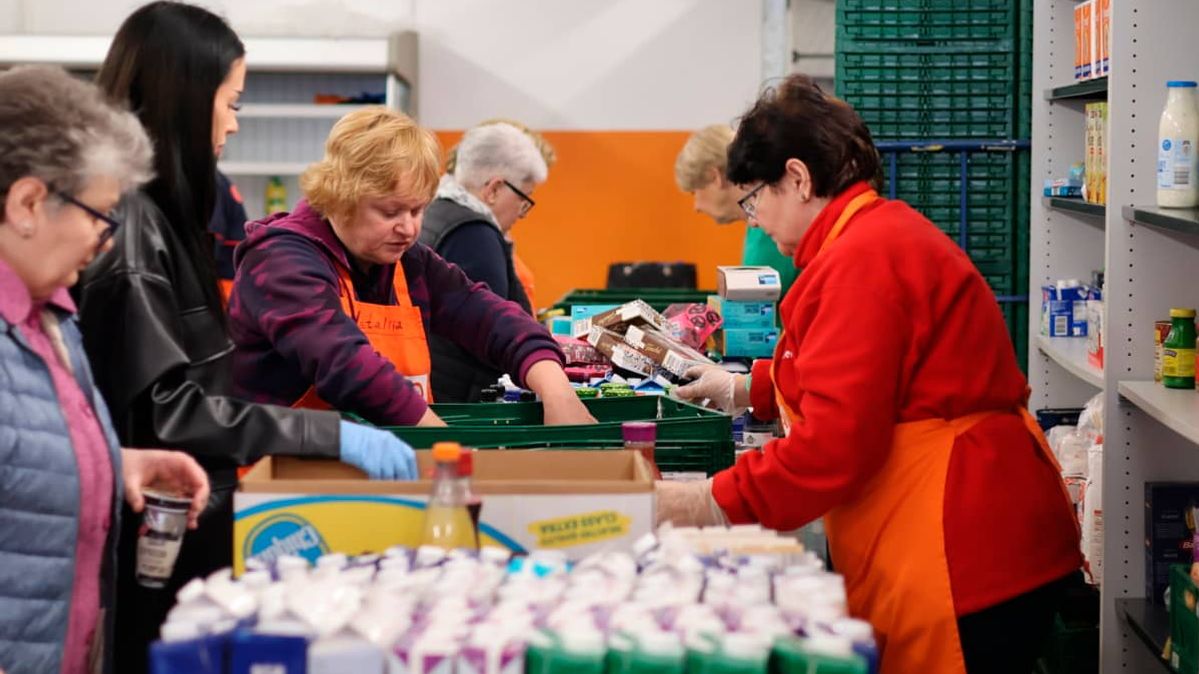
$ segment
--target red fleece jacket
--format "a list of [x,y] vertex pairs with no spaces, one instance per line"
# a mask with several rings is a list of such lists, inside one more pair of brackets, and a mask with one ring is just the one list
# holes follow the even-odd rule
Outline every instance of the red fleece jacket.
[[[757,417],[776,417],[775,388],[804,421],[794,424],[789,435],[745,456],[715,479],[714,496],[733,523],[759,522],[782,531],[796,528],[859,496],[859,488],[880,469],[888,455],[895,424],[932,418],[950,419],[989,410],[1017,410],[1026,403],[1028,390],[993,293],[964,252],[931,222],[902,202],[879,199],[851,219],[840,237],[820,257],[816,255],[832,225],[851,199],[869,188],[862,182],[835,198],[814,221],[797,250],[796,265],[804,270],[779,307],[784,333],[779,342],[777,380],[772,380],[770,360],[754,363],[751,396]],[[987,608],[1070,573],[1082,563],[1074,514],[1061,496],[1060,475],[1044,457],[1017,414],[991,417],[957,439],[947,477],[944,520],[946,553],[957,612],[961,616]]]

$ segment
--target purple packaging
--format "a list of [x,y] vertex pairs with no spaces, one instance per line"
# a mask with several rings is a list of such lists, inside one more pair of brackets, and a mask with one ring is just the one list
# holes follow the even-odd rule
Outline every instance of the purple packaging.
[[515,637],[490,634],[484,635],[477,633],[462,650],[458,662],[458,674],[523,674],[525,667],[525,655],[528,643]]

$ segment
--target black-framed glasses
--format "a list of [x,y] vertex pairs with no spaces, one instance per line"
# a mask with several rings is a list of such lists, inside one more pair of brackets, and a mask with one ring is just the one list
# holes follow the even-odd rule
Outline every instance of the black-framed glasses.
[[503,183],[518,196],[523,200],[523,201],[519,215],[523,217],[525,215],[535,206],[535,201],[512,183],[505,179]]
[[102,221],[106,226],[100,234],[97,249],[102,248],[114,235],[116,231],[121,225],[121,223],[109,215],[101,212],[87,205],[66,193],[61,191],[56,190],[55,195],[63,201],[79,208],[96,220]]
[[738,205],[748,217],[756,219],[757,215],[756,209],[758,196],[761,190],[767,185],[764,181],[756,187],[738,201]]

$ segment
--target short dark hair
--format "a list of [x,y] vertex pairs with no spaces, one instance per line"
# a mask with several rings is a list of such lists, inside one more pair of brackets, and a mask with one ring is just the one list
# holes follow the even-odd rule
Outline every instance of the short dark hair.
[[216,162],[212,139],[214,96],[237,60],[245,56],[244,44],[223,19],[205,9],[180,2],[160,0],[139,8],[121,24],[97,76],[97,83],[107,96],[135,112],[154,143],[154,178],[144,189],[188,247],[188,252],[200,270],[212,271],[211,283],[204,283],[208,303],[224,316],[206,232],[216,201]]
[[825,93],[807,75],[797,74],[788,77],[778,86],[766,90],[740,121],[737,133],[728,150],[728,177],[734,184],[747,185],[759,182],[774,184],[784,176],[787,159],[794,158],[804,161],[811,173],[814,195],[822,197],[835,196],[859,181],[876,182],[880,174],[881,164],[869,130],[863,120],[849,104]]

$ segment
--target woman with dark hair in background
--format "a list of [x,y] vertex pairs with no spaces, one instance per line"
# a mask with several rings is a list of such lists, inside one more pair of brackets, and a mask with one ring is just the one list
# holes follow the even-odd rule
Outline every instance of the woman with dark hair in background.
[[852,107],[823,93],[808,77],[796,74],[763,95],[742,120],[728,151],[728,178],[747,192],[740,202],[744,211],[803,271],[780,305],[783,332],[772,360],[757,361],[748,377],[705,365],[688,373],[698,381],[678,389],[680,398],[713,400],[724,410],[752,406],[758,418],[780,418],[787,435],[739,458],[735,466],[702,483],[658,483],[659,518],[681,525],[758,522],[775,530],[793,530],[823,515],[834,567],[845,576],[850,613],[869,620],[878,632],[884,673],[1029,674],[1052,625],[1058,596],[1081,562],[1078,526],[1055,459],[1025,407],[1028,392],[994,294],[967,255],[929,220],[902,202],[880,198],[870,186],[880,163],[868,129]]
[[343,459],[377,478],[411,478],[416,471],[412,449],[388,433],[340,422],[337,413],[253,404],[232,397],[231,351],[207,226],[214,206],[216,162],[228,136],[237,131],[236,113],[246,71],[243,43],[221,18],[201,8],[174,2],[154,2],[135,11],[121,26],[98,75],[98,84],[110,98],[134,110],[155,145],[154,178],[146,187],[122,200],[115,217],[126,224],[116,234],[113,249],[96,260],[80,281],[80,312],[87,351],[99,386],[110,405],[117,434],[125,446],[175,446],[193,455],[209,474],[213,494],[196,531],[185,539],[170,583],[161,590],[142,588],[134,579],[135,531],[125,530],[119,548],[123,561],[119,572],[116,663],[121,674],[145,671],[148,643],[155,638],[181,584],[232,563],[232,501],[237,469],[271,453]]

